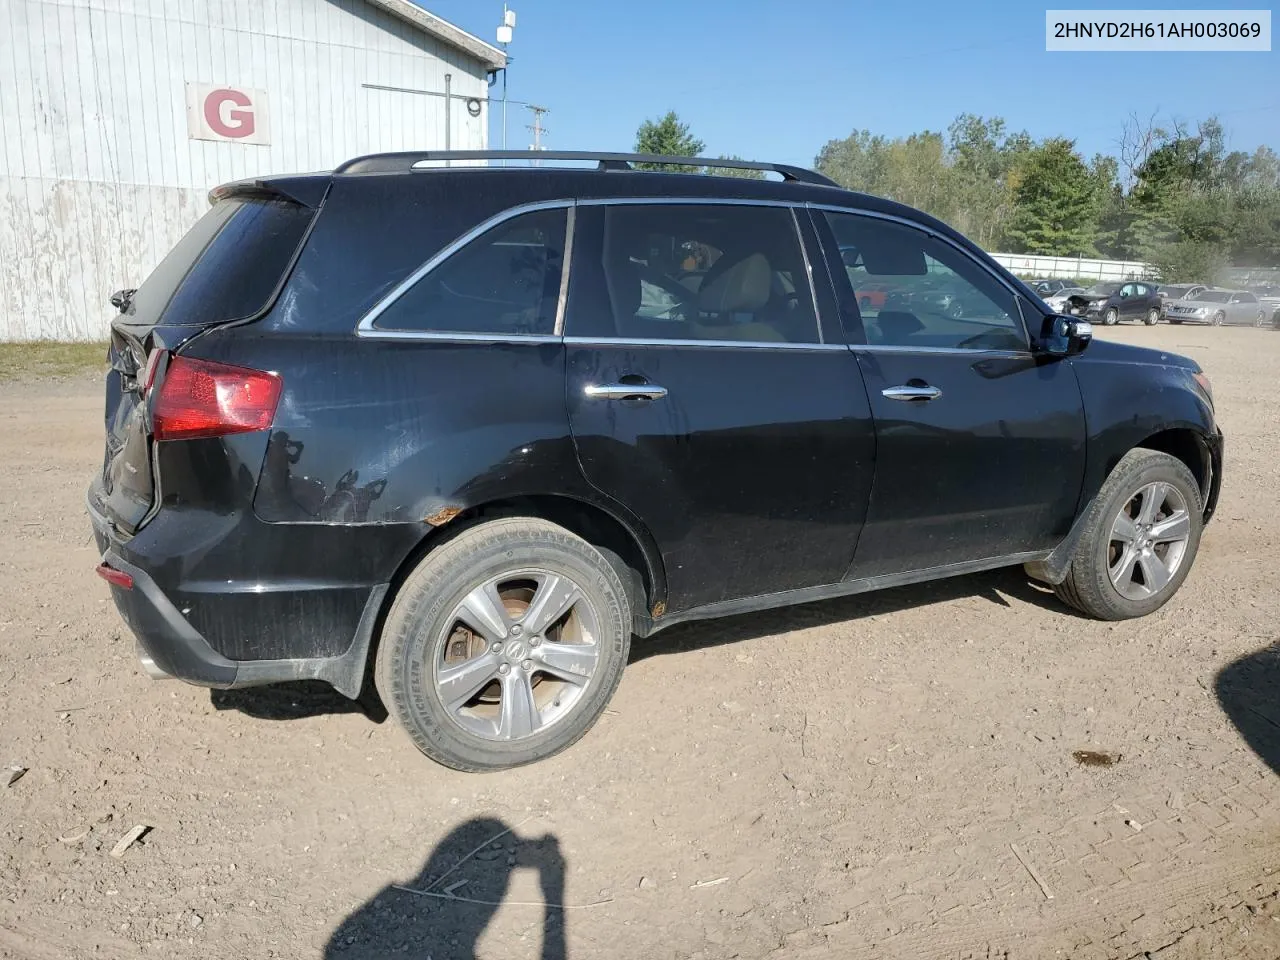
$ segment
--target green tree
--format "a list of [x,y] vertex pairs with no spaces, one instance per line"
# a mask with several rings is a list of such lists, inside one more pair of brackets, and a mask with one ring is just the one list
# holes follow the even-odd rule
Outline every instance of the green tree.
[[997,117],[988,119],[970,114],[960,114],[948,129],[948,150],[953,171],[952,190],[954,197],[954,225],[987,249],[1002,248],[1004,227],[1014,209],[1014,198],[1010,174],[1034,144],[1027,132],[1008,133],[1004,119]]
[[896,200],[916,207],[944,219],[950,216],[955,206],[951,186],[951,172],[947,164],[945,146],[941,134],[927,131],[891,141],[865,131],[855,131],[845,140],[830,141],[823,147],[815,161],[817,170],[847,188]]
[[[711,175],[760,180],[764,178],[764,172],[758,169],[746,168],[722,167],[711,165],[706,168],[706,173]],[[742,159],[736,155],[727,156],[721,155],[718,159],[725,160],[738,161]]]
[[1008,225],[1008,236],[1019,252],[1065,256],[1093,255],[1100,196],[1094,176],[1074,148],[1074,142],[1063,138],[1052,138],[1028,152],[1019,166],[1015,196],[1016,209]]
[[[673,109],[657,121],[646,119],[638,128],[634,151],[638,153],[688,157],[698,156],[705,147],[705,143],[691,134],[688,124],[681,122]],[[641,163],[636,166],[642,169],[660,169],[672,171],[695,172],[701,168],[693,165],[658,165]]]

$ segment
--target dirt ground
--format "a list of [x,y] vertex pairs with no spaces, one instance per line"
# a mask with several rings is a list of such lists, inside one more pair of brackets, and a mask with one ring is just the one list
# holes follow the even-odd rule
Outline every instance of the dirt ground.
[[[424,760],[394,723],[378,723],[324,688],[301,686],[224,694],[146,678],[135,665],[132,642],[100,581],[81,494],[102,453],[101,388],[96,378],[0,384],[0,773],[12,763],[30,770],[0,793],[0,957],[68,957],[487,958],[889,957],[894,958],[1274,958],[1280,955],[1280,614],[1274,559],[1280,549],[1279,333],[1251,329],[1125,326],[1104,335],[1194,355],[1212,376],[1228,441],[1225,491],[1192,575],[1174,602],[1147,619],[1111,625],[1077,618],[1015,570],[686,627],[640,642],[610,712],[586,739],[558,758],[509,773],[457,774]],[[1082,749],[1120,756],[1112,766],[1081,766],[1072,756]],[[117,859],[111,847],[137,823],[151,830]]]

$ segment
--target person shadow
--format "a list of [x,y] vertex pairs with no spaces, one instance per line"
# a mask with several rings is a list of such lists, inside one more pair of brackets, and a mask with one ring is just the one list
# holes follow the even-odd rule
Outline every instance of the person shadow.
[[1221,707],[1250,748],[1276,773],[1280,775],[1280,643],[1275,643],[1237,660],[1222,669],[1215,679],[1215,693]]
[[506,897],[513,871],[527,867],[537,872],[543,904],[521,903],[519,909],[535,911],[541,906],[541,960],[566,960],[566,934],[564,916],[565,861],[554,833],[525,839],[497,817],[476,817],[456,827],[438,843],[415,878],[404,883],[390,883],[341,921],[325,947],[323,960],[404,960],[469,960],[477,956],[477,944]]

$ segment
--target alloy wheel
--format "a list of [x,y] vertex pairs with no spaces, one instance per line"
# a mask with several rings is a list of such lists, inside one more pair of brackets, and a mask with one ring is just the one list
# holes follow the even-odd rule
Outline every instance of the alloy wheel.
[[1142,486],[1127,500],[1112,524],[1108,550],[1108,573],[1113,586],[1126,600],[1147,600],[1159,593],[1171,582],[1181,566],[1191,532],[1191,524],[1186,500],[1176,487],[1162,480]]
[[518,741],[541,732],[569,715],[590,685],[599,660],[599,616],[579,585],[566,575],[532,567],[490,579],[471,590],[448,617],[438,659],[431,667],[436,691],[451,720],[470,733],[489,740]]

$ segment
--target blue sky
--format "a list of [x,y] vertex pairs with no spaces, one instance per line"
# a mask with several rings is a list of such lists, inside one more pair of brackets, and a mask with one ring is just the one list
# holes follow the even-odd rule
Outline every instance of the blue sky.
[[[867,2],[863,0],[738,0],[734,3],[688,0],[509,0],[518,15],[507,96],[548,106],[546,146],[555,149],[630,150],[638,123],[673,108],[707,144],[706,152],[809,165],[822,144],[860,127],[895,137],[924,129],[943,130],[961,112],[1003,116],[1012,129],[1026,129],[1036,138],[1060,134],[1073,138],[1084,155],[1113,151],[1129,112],[1195,120],[1217,113],[1227,127],[1232,148],[1250,150],[1264,142],[1280,150],[1280,51],[1248,53],[1046,53],[1043,4],[999,0],[982,6],[953,2]],[[492,43],[503,5],[490,0],[418,0],[430,10]],[[530,113],[511,105],[508,122],[509,147],[528,147]],[[501,146],[501,130],[494,122],[490,146]],[[1212,9],[1204,2],[1182,8]]]

